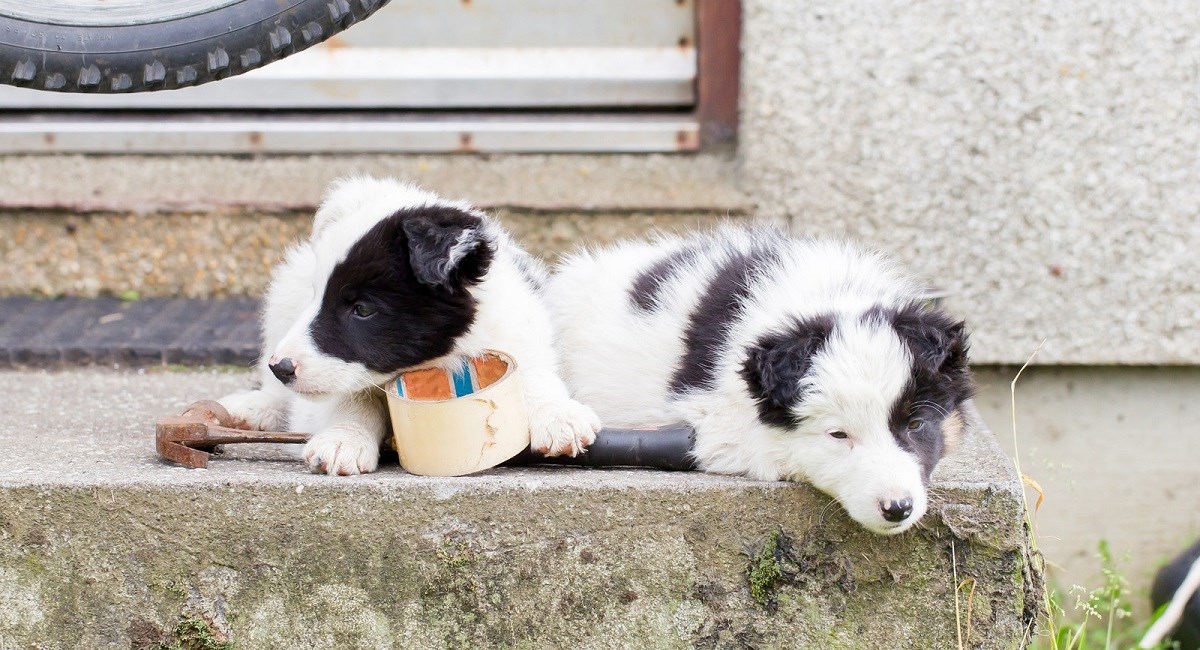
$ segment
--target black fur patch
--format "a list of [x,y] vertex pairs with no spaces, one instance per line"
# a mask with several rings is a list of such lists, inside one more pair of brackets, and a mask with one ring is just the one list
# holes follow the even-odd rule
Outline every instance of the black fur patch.
[[693,262],[696,256],[705,247],[693,244],[684,246],[655,262],[636,277],[631,285],[629,293],[631,301],[635,307],[643,311],[651,311],[659,305],[661,291],[668,281],[674,277],[684,265]]
[[775,260],[778,254],[774,247],[756,246],[751,251],[735,253],[720,267],[691,315],[684,336],[685,352],[671,380],[670,391],[679,395],[692,389],[707,389],[712,387],[715,374],[714,360],[727,339],[729,326],[743,313],[744,301],[751,291],[749,284],[753,275]]
[[879,310],[874,314],[893,327],[909,349],[914,361],[911,377],[892,407],[889,422],[890,430],[901,447],[917,456],[921,463],[926,484],[934,468],[945,452],[945,443],[941,430],[943,419],[973,394],[968,355],[968,338],[964,323],[953,319],[941,311],[910,305],[897,309]]
[[758,418],[765,424],[785,428],[795,428],[800,422],[790,408],[803,398],[802,381],[811,368],[813,356],[823,348],[834,327],[834,319],[826,315],[796,321],[789,329],[763,336],[748,351],[741,373],[751,395],[757,400]]
[[[485,241],[481,218],[455,208],[440,206],[400,211],[387,220],[397,220],[407,240],[406,253],[409,264],[417,280],[426,285],[440,287],[452,292],[459,292],[481,280],[490,265],[493,255],[493,242]],[[486,254],[478,254],[486,247]]]
[[[469,329],[475,318],[476,304],[466,289],[482,280],[494,256],[493,242],[485,239],[480,217],[450,207],[427,207],[399,211],[371,228],[348,252],[346,258],[334,268],[326,284],[321,306],[309,329],[316,346],[322,353],[350,362],[358,362],[375,372],[392,373],[444,355],[452,350],[455,340]],[[374,311],[366,318],[355,314],[355,307],[361,304]],[[452,262],[450,251],[456,247],[460,257]]]

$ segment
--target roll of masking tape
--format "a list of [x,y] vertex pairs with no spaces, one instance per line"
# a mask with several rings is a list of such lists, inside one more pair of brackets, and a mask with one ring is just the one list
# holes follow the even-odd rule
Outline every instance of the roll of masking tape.
[[387,385],[386,389],[395,445],[402,467],[413,474],[432,476],[460,476],[489,469],[515,456],[530,444],[529,422],[515,359],[503,352],[488,350],[478,356],[464,360],[457,368],[427,367],[402,373]]

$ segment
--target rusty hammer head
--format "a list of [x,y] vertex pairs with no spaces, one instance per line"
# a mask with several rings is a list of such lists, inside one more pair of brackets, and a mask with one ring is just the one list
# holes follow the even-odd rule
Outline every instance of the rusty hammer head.
[[234,419],[218,402],[205,400],[194,403],[186,409],[182,415],[160,418],[156,424],[156,448],[160,456],[165,459],[190,468],[206,468],[211,450],[220,444],[258,442],[283,443],[305,443],[310,436],[305,433],[254,431],[246,430],[246,423]]
[[209,425],[220,426],[230,421],[230,416],[226,409],[213,400],[203,400],[192,404],[179,416],[172,416],[159,419],[156,424],[156,448],[160,456],[168,460],[190,468],[206,468],[211,449],[217,445],[209,442]]

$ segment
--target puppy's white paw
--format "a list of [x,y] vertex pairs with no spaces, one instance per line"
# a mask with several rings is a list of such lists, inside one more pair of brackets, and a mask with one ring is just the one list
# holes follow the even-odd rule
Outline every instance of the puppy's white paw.
[[535,409],[530,413],[531,448],[536,452],[549,457],[563,455],[576,456],[595,441],[595,436],[601,427],[600,419],[590,408],[573,400],[565,400],[560,402],[552,402]]
[[286,429],[286,419],[285,404],[280,402],[277,398],[268,394],[261,390],[248,390],[229,395],[218,400],[221,404],[237,422],[238,428],[265,431],[280,431]]
[[377,469],[380,454],[378,441],[369,435],[341,430],[329,430],[316,434],[305,446],[302,453],[303,459],[314,471],[327,473],[332,476],[345,476],[369,473]]

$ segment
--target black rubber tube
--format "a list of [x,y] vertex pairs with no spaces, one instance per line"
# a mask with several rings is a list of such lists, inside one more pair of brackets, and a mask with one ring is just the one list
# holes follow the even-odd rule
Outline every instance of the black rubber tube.
[[533,453],[529,448],[503,464],[507,466],[548,465],[564,465],[582,467],[639,467],[673,471],[687,471],[697,469],[691,454],[696,433],[689,425],[677,424],[655,429],[627,429],[605,428],[598,433],[595,441],[584,454],[574,457],[566,456],[546,457]]
[[78,25],[44,19],[39,22],[0,13],[0,83],[41,90],[75,93],[127,93],[165,90],[198,85],[258,68],[316,44],[362,20],[386,4],[388,0],[238,0],[228,5],[200,13],[151,23],[124,25]]

